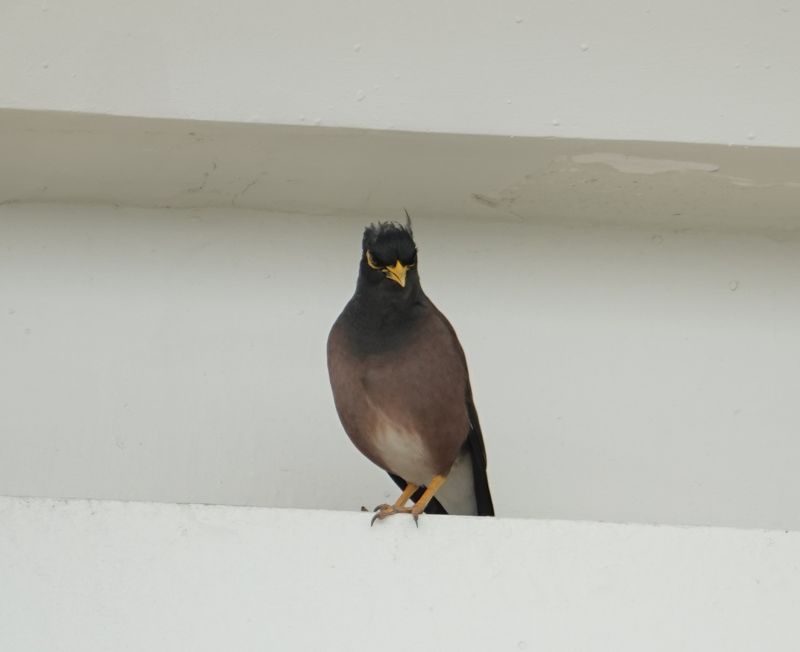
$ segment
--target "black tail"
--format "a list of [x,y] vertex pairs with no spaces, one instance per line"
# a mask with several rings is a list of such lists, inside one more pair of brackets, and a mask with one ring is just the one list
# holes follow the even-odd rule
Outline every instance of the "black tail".
[[474,487],[478,516],[494,516],[495,514],[486,469],[485,457],[482,458],[477,450],[482,443],[479,431],[474,428],[470,431],[466,444],[470,451],[473,470]]
[[467,400],[467,405],[471,428],[465,446],[470,450],[473,469],[474,486],[478,516],[495,516],[494,508],[486,472],[487,466],[486,450],[477,414],[470,391],[468,391]]

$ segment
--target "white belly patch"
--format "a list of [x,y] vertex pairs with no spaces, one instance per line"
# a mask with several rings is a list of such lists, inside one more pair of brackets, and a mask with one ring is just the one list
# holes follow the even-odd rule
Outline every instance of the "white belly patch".
[[429,483],[434,474],[427,450],[421,438],[417,433],[405,431],[387,419],[382,419],[377,431],[375,439],[375,445],[383,461],[392,472],[400,476],[408,482],[420,485]]

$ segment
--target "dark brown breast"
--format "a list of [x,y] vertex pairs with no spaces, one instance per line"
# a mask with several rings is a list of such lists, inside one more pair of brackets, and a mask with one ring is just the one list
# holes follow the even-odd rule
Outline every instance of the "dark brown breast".
[[426,463],[424,472],[447,473],[470,431],[466,403],[467,373],[460,345],[446,322],[434,308],[409,331],[404,341],[388,350],[362,354],[354,333],[348,330],[341,315],[333,327],[328,340],[328,366],[335,404],[343,427],[359,450],[375,463],[390,472],[401,474],[397,466],[401,461],[385,458],[392,455],[402,455],[404,451],[387,446],[383,438],[388,423],[399,431],[418,436]]

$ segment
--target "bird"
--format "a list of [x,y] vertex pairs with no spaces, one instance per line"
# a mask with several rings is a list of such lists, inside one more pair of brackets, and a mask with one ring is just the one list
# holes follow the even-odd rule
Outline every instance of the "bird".
[[466,358],[453,326],[422,290],[419,277],[418,252],[407,210],[405,225],[395,221],[371,223],[364,230],[355,292],[331,327],[327,343],[327,364],[335,407],[342,426],[357,450],[386,472],[402,491],[394,504],[383,503],[375,507],[371,523],[399,513],[410,513],[418,527],[419,514],[427,513],[495,516],[487,474],[486,449],[472,393]]

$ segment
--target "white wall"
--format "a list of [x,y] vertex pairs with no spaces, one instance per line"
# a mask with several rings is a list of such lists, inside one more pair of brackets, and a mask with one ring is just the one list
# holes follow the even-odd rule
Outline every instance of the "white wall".
[[[353,290],[364,218],[290,216],[238,210],[163,210],[11,203],[0,208],[0,397],[0,493],[244,504],[350,510],[379,503],[395,491],[389,479],[357,453],[340,428],[331,401],[323,353],[328,328]],[[468,354],[477,403],[486,435],[496,507],[501,515],[798,529],[798,414],[796,407],[800,312],[800,240],[793,236],[681,231],[645,226],[557,226],[505,221],[457,221],[419,216],[415,225],[424,288],[454,322]]]
[[[800,150],[797,7],[784,3],[510,3],[265,2],[147,2],[110,5],[94,0],[5,3],[0,8],[0,398],[0,493],[216,502],[348,509],[382,501],[393,487],[353,451],[335,419],[324,371],[326,331],[352,290],[361,227],[370,219],[399,215],[404,205],[416,216],[427,290],[456,324],[470,359],[478,404],[488,440],[493,485],[500,514],[768,527],[799,527],[795,391],[798,367]],[[416,134],[275,126],[317,124],[421,132]],[[422,133],[431,132],[514,135],[514,139]],[[112,114],[153,117],[122,120]]]
[[0,499],[0,648],[17,652],[91,652],[157,650],[372,650],[591,650],[621,652],[796,651],[800,645],[797,622],[800,603],[799,533],[448,517],[423,517],[417,530],[410,518],[396,517],[369,529],[367,514],[166,505]]
[[241,0],[225,3],[180,0],[109,3],[102,0],[6,0],[0,8],[0,107],[51,109],[129,115],[295,124],[315,124],[423,131],[800,146],[798,85],[800,53],[800,10],[795,3],[780,0],[716,2],[686,0],[646,3],[630,0],[602,2],[452,0],[438,3],[346,0],[338,2]]

